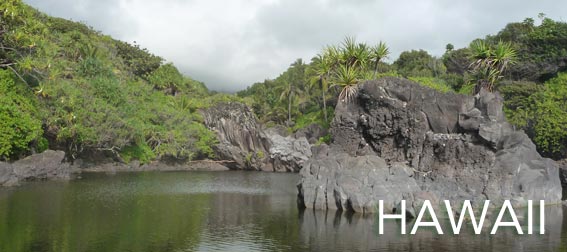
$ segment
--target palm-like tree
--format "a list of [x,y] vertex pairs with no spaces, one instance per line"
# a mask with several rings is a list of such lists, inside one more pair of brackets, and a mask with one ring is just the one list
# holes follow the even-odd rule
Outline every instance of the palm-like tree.
[[326,104],[326,92],[328,88],[328,79],[333,69],[332,68],[333,64],[332,59],[328,56],[324,56],[328,54],[317,54],[317,56],[313,59],[313,63],[310,69],[314,76],[311,81],[311,85],[317,85],[321,88],[322,92],[322,101],[323,103],[324,119],[326,123],[328,119]]
[[512,65],[516,63],[517,54],[511,43],[505,42],[500,41],[496,46],[493,51],[493,64],[498,71],[502,73],[507,69],[509,65]]
[[[322,88],[323,104],[325,115],[327,121],[325,92],[329,90],[328,85],[332,83],[331,87],[340,87],[339,96],[339,100],[345,102],[349,102],[355,97],[358,92],[358,84],[360,79],[368,79],[376,77],[379,62],[388,56],[389,50],[385,43],[379,42],[375,47],[370,47],[363,43],[357,43],[355,37],[346,37],[340,46],[327,46],[322,53],[313,58],[311,68],[313,78],[310,83],[313,85],[318,85]],[[374,75],[370,70],[369,63],[374,63]]]
[[341,49],[336,46],[328,46],[326,47],[325,47],[322,54],[324,58],[328,59],[331,69],[332,70],[336,69],[341,63]]
[[343,102],[350,102],[357,95],[358,91],[358,79],[359,73],[357,69],[351,66],[344,65],[340,65],[335,75],[333,87],[337,86],[341,88],[339,96],[339,100]]
[[370,58],[371,60],[374,64],[374,70],[373,79],[375,79],[377,73],[379,62],[383,59],[387,58],[389,54],[389,49],[384,42],[380,41],[378,44],[370,49]]
[[355,37],[346,37],[342,44],[339,56],[341,64],[356,68],[365,69],[370,57],[369,51],[367,45],[363,43],[357,43]]
[[270,120],[279,124],[282,124],[284,120],[281,119],[284,118],[287,116],[288,112],[283,108],[279,106],[276,106],[266,112],[266,117],[268,121]]
[[287,84],[283,90],[281,91],[280,100],[284,100],[286,97],[288,101],[288,119],[286,123],[287,126],[289,127],[291,123],[291,112],[292,102],[295,95],[299,95],[299,91],[292,83],[292,81],[286,80]]
[[516,63],[516,52],[511,43],[501,41],[494,47],[492,47],[482,40],[477,40],[471,44],[472,58],[473,62],[471,63],[470,67],[477,80],[474,92],[477,93],[484,88],[492,93],[495,83],[503,77],[503,72],[511,65]]

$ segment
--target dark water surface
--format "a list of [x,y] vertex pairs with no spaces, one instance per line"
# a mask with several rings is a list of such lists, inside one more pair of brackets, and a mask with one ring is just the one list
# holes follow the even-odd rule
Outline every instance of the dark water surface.
[[387,221],[384,235],[378,235],[377,217],[307,210],[299,211],[296,205],[296,190],[297,174],[282,174],[251,172],[175,172],[165,173],[150,172],[111,175],[99,174],[83,175],[84,179],[67,182],[42,182],[30,183],[16,188],[0,189],[0,252],[40,251],[206,251],[428,251],[567,251],[567,218],[563,218],[563,209],[559,207],[546,207],[546,235],[517,235],[512,228],[501,228],[496,236],[488,235],[490,230],[483,231],[482,235],[475,235],[469,230],[460,235],[435,235],[432,229],[420,229],[416,235],[399,235],[399,225],[394,221]]

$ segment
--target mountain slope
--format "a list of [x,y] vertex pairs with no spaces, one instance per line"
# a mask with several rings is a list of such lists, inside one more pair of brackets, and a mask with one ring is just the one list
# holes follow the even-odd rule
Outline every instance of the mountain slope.
[[13,160],[48,148],[66,151],[68,158],[99,156],[109,157],[126,162],[134,158],[146,162],[155,159],[194,159],[213,155],[211,147],[216,141],[214,135],[203,126],[201,117],[197,110],[210,104],[215,100],[234,100],[232,95],[211,95],[204,84],[184,76],[173,65],[135,45],[113,39],[83,24],[45,15],[18,0],[0,2],[0,133],[3,137],[0,141],[0,160]]

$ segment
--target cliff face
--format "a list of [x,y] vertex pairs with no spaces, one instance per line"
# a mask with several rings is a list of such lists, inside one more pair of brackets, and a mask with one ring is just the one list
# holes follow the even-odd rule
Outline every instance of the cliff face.
[[510,199],[517,205],[523,205],[529,200],[544,200],[548,203],[556,203],[561,201],[561,189],[557,165],[551,160],[543,158],[537,153],[534,145],[524,132],[515,130],[506,122],[502,109],[502,98],[496,93],[482,92],[474,97],[454,94],[443,94],[407,80],[395,78],[385,78],[367,82],[361,85],[357,99],[350,103],[341,103],[337,105],[331,131],[333,142],[329,148],[323,148],[303,166],[299,188],[299,195],[306,207],[352,209],[358,212],[372,212],[378,200],[383,199],[392,210],[402,198],[418,205],[426,199],[436,202],[447,199],[453,201],[472,200],[477,203],[487,199],[497,202]]
[[234,163],[226,163],[228,167],[234,169],[261,169],[267,158],[266,154],[270,147],[270,141],[257,122],[254,115],[246,105],[232,102],[233,103],[222,103],[212,107],[202,112],[205,124],[208,128],[216,132],[219,143],[215,148],[215,153],[219,159],[234,161]]
[[280,172],[296,172],[300,170],[304,162],[308,160],[311,155],[310,145],[305,137],[301,137],[283,136],[275,130],[264,130],[258,122],[255,116],[252,112],[246,105],[235,102],[218,104],[201,112],[204,118],[205,124],[209,129],[216,132],[219,143],[214,148],[216,155],[218,159],[232,161],[225,164],[231,169],[275,171]]

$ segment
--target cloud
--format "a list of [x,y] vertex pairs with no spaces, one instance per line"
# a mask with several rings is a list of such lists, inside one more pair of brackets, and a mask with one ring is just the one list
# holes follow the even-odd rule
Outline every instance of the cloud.
[[93,27],[117,38],[124,38],[138,33],[138,29],[136,21],[137,17],[128,15],[128,7],[119,1],[109,0],[80,0],[76,1],[70,0],[51,0],[47,1],[43,0],[25,0],[23,1],[48,14],[73,20],[84,22],[88,25]]
[[224,91],[235,91],[262,80],[276,77],[282,72],[298,57],[307,61],[325,45],[340,43],[345,36],[356,36],[359,41],[365,41],[372,44],[382,40],[390,46],[392,53],[391,62],[403,51],[414,49],[424,49],[435,55],[442,55],[447,43],[453,43],[457,48],[466,46],[473,39],[496,33],[509,22],[521,21],[527,17],[535,17],[542,12],[555,19],[566,18],[561,11],[567,8],[567,2],[550,0],[530,1],[504,0],[500,1],[488,0],[463,1],[441,0],[403,1],[395,0],[360,0],[356,1],[330,0],[166,0],[159,1],[136,0],[24,0],[29,4],[49,14],[84,22],[116,38],[130,42],[135,41],[155,53],[175,63],[181,71],[195,79],[205,82],[210,89]]

